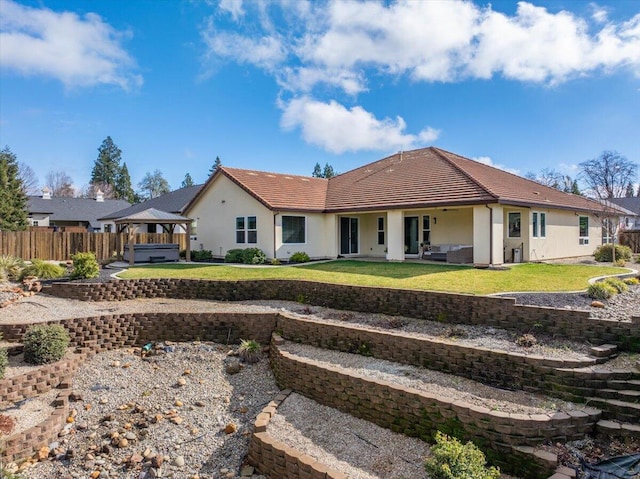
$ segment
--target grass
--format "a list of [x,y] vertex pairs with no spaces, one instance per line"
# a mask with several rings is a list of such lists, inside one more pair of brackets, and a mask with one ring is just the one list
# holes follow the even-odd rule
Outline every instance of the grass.
[[530,263],[519,265],[503,270],[478,269],[462,266],[431,264],[372,262],[352,260],[343,260],[293,267],[260,267],[252,268],[205,264],[163,264],[135,267],[123,273],[119,277],[130,279],[145,278],[178,278],[216,280],[294,279],[354,285],[453,292],[475,294],[488,294],[513,291],[571,291],[587,289],[589,278],[620,273],[629,271],[622,268],[582,265],[537,264]]

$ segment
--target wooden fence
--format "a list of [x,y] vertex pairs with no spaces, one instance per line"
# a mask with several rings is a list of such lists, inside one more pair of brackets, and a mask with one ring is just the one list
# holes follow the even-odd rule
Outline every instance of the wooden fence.
[[634,253],[640,253],[640,231],[627,231],[620,233],[620,244],[625,245],[630,247]]
[[[98,260],[106,260],[116,254],[121,255],[123,251],[123,245],[127,243],[128,237],[127,233],[54,232],[49,230],[35,230],[15,232],[0,231],[0,255],[11,255],[27,260],[36,259],[60,261],[65,261],[71,259],[71,255],[82,252],[94,252]],[[135,243],[178,243],[180,251],[186,248],[186,233],[175,233],[171,240],[169,234],[163,233],[140,233],[135,235]]]

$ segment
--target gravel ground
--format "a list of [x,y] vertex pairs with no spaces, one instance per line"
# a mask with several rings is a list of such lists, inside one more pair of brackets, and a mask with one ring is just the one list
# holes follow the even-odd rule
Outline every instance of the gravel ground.
[[[278,408],[277,414],[272,418],[267,428],[267,432],[276,439],[348,475],[349,479],[396,479],[423,478],[427,477],[422,464],[429,451],[428,445],[422,441],[405,436],[380,427],[370,422],[353,417],[317,403],[298,394],[292,393]],[[305,420],[312,411],[315,421]]]
[[117,350],[96,355],[79,370],[73,381],[73,390],[80,394],[82,400],[72,403],[74,419],[57,445],[58,460],[40,462],[23,473],[24,479],[40,479],[85,478],[98,470],[101,477],[125,479],[163,477],[179,479],[197,477],[202,479],[236,477],[246,454],[253,422],[260,410],[279,393],[266,358],[253,365],[244,365],[240,372],[232,375],[225,372],[225,363],[236,359],[227,356],[228,347],[210,343],[166,344],[165,353],[143,359],[131,350]]

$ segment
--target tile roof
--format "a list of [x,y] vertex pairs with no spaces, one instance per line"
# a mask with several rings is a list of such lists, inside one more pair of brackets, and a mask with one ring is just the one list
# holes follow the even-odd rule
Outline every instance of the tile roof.
[[151,208],[171,213],[181,214],[186,206],[196,195],[203,185],[201,184],[175,190],[171,192],[142,202],[131,206],[125,209],[121,209],[105,216],[100,220],[112,220],[129,216]]
[[191,201],[185,210],[189,208],[219,175],[224,175],[266,206],[272,210],[337,212],[454,206],[496,203],[528,207],[555,208],[594,212],[612,209],[594,200],[560,191],[510,173],[435,147],[430,147],[398,153],[331,178],[326,179],[223,167],[218,170]]
[[52,197],[49,199],[45,199],[39,196],[28,196],[28,209],[29,213],[50,214],[50,221],[54,223],[57,221],[69,221],[88,222],[92,227],[96,228],[100,227],[99,219],[103,216],[108,215],[113,212],[127,207],[131,204],[124,200],[105,199],[104,201],[97,201],[92,198]]
[[[249,170],[221,166],[202,189],[202,193],[220,175],[224,175],[271,210],[276,211],[282,210],[289,211],[305,211],[324,212],[328,181],[327,179]],[[197,202],[197,196],[191,203]]]

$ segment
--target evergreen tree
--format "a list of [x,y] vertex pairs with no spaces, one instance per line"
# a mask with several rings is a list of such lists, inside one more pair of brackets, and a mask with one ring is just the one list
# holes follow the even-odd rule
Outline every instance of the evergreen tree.
[[637,194],[637,195],[635,196],[640,197],[640,185],[639,183]]
[[6,146],[0,153],[0,230],[17,231],[26,229],[28,225],[27,197],[24,191],[24,187],[19,172],[19,167],[16,155]]
[[331,178],[336,175],[336,174],[333,168],[330,164],[326,163],[324,167],[322,177],[327,179]]
[[577,180],[573,180],[571,187],[570,193],[574,194],[575,195],[582,195],[582,194],[579,188]]
[[216,156],[216,159],[212,167],[209,171],[209,176],[213,175],[216,171],[216,170],[222,166],[222,164],[219,156]]
[[192,178],[189,173],[186,173],[186,174],[183,181],[182,180],[181,188],[190,187],[194,185]]
[[632,183],[628,183],[625,193],[625,197],[629,198],[634,196],[634,191]]
[[322,178],[322,170],[320,164],[317,162],[312,173],[312,177],[318,178]]
[[125,161],[119,169],[116,177],[116,181],[114,187],[114,195],[116,199],[120,199],[128,201],[130,203],[135,203],[136,197],[135,193],[132,186],[131,180],[126,163]]
[[100,184],[104,183],[115,186],[120,171],[121,151],[114,143],[110,136],[107,137],[98,149],[99,153],[92,170],[90,183],[95,184]]

